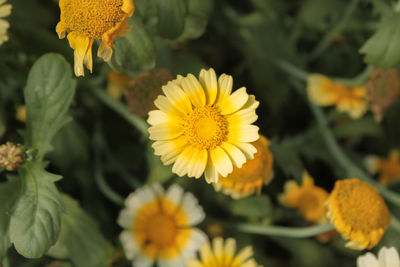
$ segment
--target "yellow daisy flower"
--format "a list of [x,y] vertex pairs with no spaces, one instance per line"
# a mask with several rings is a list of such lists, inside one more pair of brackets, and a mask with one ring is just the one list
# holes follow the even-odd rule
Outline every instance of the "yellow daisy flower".
[[309,97],[312,102],[320,106],[328,106],[335,105],[340,112],[347,112],[351,118],[355,119],[360,117],[365,114],[368,108],[367,99],[367,92],[365,87],[349,87],[333,81],[327,77],[319,74],[313,74],[308,76],[307,87],[307,92]]
[[351,240],[345,245],[351,248],[361,250],[366,248],[370,249],[376,245],[380,240],[389,224],[390,220],[390,213],[384,201],[375,188],[367,183],[356,178],[337,181],[331,194],[328,201],[328,216],[339,233],[346,239]]
[[10,25],[9,25],[8,21],[1,19],[8,16],[11,14],[12,5],[10,4],[3,4],[7,1],[5,0],[0,0],[0,45],[1,45],[8,40],[8,38],[7,31]]
[[108,78],[107,93],[112,97],[118,100],[122,97],[124,90],[131,79],[129,75],[125,74],[121,74],[116,72],[112,70],[110,70],[108,74]]
[[364,255],[358,257],[357,262],[357,267],[400,267],[400,260],[399,255],[395,247],[388,248],[386,247],[382,247],[379,252],[378,255],[378,259],[376,256],[369,252]]
[[113,51],[112,49],[114,39],[118,36],[126,35],[129,31],[131,27],[125,21],[132,16],[134,9],[134,5],[132,0],[60,0],[59,4],[61,12],[60,21],[57,25],[56,30],[60,39],[65,38],[67,32],[69,32],[67,38],[71,47],[74,49],[74,70],[76,76],[84,76],[84,64],[92,73],[92,47],[94,40],[102,39],[97,55],[107,61],[111,59]]
[[118,220],[119,225],[124,228],[120,238],[122,244],[127,258],[133,261],[133,266],[148,267],[152,266],[155,261],[161,266],[169,266],[184,267],[184,263],[186,259],[194,257],[195,253],[207,240],[206,234],[194,227],[204,219],[205,215],[196,198],[190,193],[184,193],[183,189],[177,185],[173,185],[165,192],[159,184],[155,184],[151,186],[146,186],[129,195],[126,201],[126,206],[120,213]]
[[257,151],[253,159],[248,161],[240,168],[234,167],[233,172],[226,177],[220,177],[218,183],[214,184],[215,189],[218,191],[222,190],[224,193],[229,195],[233,198],[240,198],[248,196],[255,192],[260,193],[263,184],[269,183],[273,177],[273,156],[269,148],[269,142],[267,138],[261,135],[258,141],[251,143],[256,147]]
[[378,173],[380,174],[379,178],[379,182],[383,185],[387,186],[390,182],[396,180],[400,180],[400,154],[398,150],[393,150],[390,154],[388,158],[383,158],[375,156],[368,156],[365,161],[365,164],[368,170],[373,174]]
[[233,238],[229,238],[224,241],[221,237],[213,238],[212,245],[212,249],[210,243],[207,243],[202,246],[200,252],[200,260],[196,259],[191,259],[186,262],[186,267],[252,267],[256,267],[258,266],[254,259],[250,258],[253,256],[253,251],[251,246],[248,246],[243,249],[236,255],[236,242]]
[[255,110],[259,104],[253,95],[248,95],[244,86],[232,93],[233,80],[231,76],[224,74],[217,79],[214,69],[204,70],[200,71],[199,80],[191,74],[185,77],[178,75],[177,79],[169,82],[161,88],[166,96],[161,95],[154,101],[158,110],[149,111],[148,123],[153,126],[149,127],[150,139],[156,141],[153,145],[156,155],[161,155],[161,161],[166,165],[174,163],[172,171],[180,176],[188,175],[190,177],[198,178],[204,173],[207,183],[217,182],[219,175],[225,177],[233,171],[233,165],[240,168],[248,159],[252,159],[256,149],[250,142],[254,142],[259,138],[258,127],[252,124],[257,118]]
[[295,208],[304,216],[307,221],[314,223],[322,223],[326,221],[326,213],[327,211],[326,204],[329,194],[322,188],[315,185],[312,177],[306,172],[304,172],[302,185],[300,186],[293,180],[286,182],[284,189],[284,193],[278,196],[279,202],[285,206],[291,208]]

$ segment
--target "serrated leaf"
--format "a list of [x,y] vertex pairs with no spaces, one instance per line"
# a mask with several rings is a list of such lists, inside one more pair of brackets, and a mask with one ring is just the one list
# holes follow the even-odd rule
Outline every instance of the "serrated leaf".
[[65,248],[74,266],[81,267],[98,267],[107,266],[107,260],[111,250],[111,245],[107,242],[98,229],[97,224],[94,220],[81,209],[77,201],[68,196],[63,194],[62,196],[67,212],[62,215],[62,224],[60,237],[57,243],[60,247]]
[[185,24],[185,19],[187,8],[185,0],[156,0],[157,9],[158,17],[158,29],[160,36],[170,39],[175,39],[183,32]]
[[364,45],[360,50],[360,52],[366,54],[365,59],[364,57],[365,62],[369,64],[386,68],[392,67],[400,63],[400,51],[398,48],[400,45],[400,13],[397,13],[384,20],[377,31]]
[[16,249],[23,256],[29,258],[36,258],[40,257],[56,242],[59,235],[61,225],[61,214],[64,209],[61,197],[54,183],[62,177],[47,172],[39,162],[30,162],[19,168],[19,176],[21,180],[22,188],[21,195],[17,201],[16,205],[11,218],[10,229],[10,238]]
[[255,196],[243,199],[236,200],[232,202],[231,207],[232,214],[239,216],[252,217],[267,217],[271,216],[272,210],[272,205],[270,200],[268,196],[262,195],[258,195],[260,196]]
[[72,77],[72,72],[70,64],[60,55],[56,54],[46,54],[36,61],[29,74],[27,84],[24,90],[24,94],[27,111],[27,120],[26,145],[38,150],[38,159],[42,158],[51,148],[50,144],[54,136],[57,132],[69,119],[66,115],[75,93],[76,81]]
[[154,68],[156,61],[156,52],[154,44],[148,33],[139,18],[134,17],[128,20],[132,27],[131,33],[123,38],[118,38],[115,43],[116,46],[114,54],[109,63],[112,68],[118,72],[125,72],[133,76],[140,72],[152,69]]
[[7,251],[11,244],[9,233],[10,222],[11,216],[12,208],[20,192],[20,184],[18,178],[14,178],[8,182],[0,184],[0,244],[0,263],[3,261]]

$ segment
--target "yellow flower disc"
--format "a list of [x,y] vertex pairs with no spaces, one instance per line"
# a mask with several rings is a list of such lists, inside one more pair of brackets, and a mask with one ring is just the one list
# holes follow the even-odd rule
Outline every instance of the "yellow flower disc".
[[333,190],[330,196],[328,205],[329,211],[329,216],[332,222],[338,231],[344,238],[351,240],[345,245],[352,248],[361,250],[366,248],[370,249],[376,245],[380,240],[389,224],[390,220],[390,213],[384,201],[375,188],[357,178],[343,180],[337,181]]
[[225,193],[232,196],[234,198],[239,198],[248,196],[256,192],[260,193],[263,184],[268,183],[273,179],[273,156],[269,148],[269,142],[267,138],[261,135],[257,141],[252,143],[257,150],[256,154],[254,155],[254,159],[248,161],[240,168],[235,167],[232,173],[225,177],[220,177],[218,183],[214,184],[217,191],[221,190]]
[[303,182],[300,187],[295,181],[288,181],[285,185],[285,189],[284,193],[279,196],[279,201],[284,205],[290,208],[297,208],[300,213],[304,216],[307,221],[314,223],[322,223],[326,221],[326,202],[328,198],[328,193],[322,188],[315,185],[312,177],[305,171],[303,174]]
[[69,32],[67,37],[71,46],[74,50],[75,66],[74,68],[76,76],[84,76],[83,64],[92,72],[92,45],[94,40],[103,39],[98,51],[98,56],[103,58],[106,62],[110,60],[113,52],[112,49],[114,39],[118,36],[125,35],[130,28],[126,21],[134,13],[134,5],[132,0],[60,0],[59,4],[61,12],[60,21],[56,28],[59,38],[64,38],[66,33]]
[[232,77],[224,74],[217,79],[216,72],[212,69],[206,70],[202,69],[198,79],[194,75],[190,74],[185,77],[178,75],[177,79],[169,82],[162,87],[164,95],[159,95],[154,104],[158,109],[150,111],[148,120],[150,139],[156,141],[152,144],[156,155],[161,156],[161,161],[166,165],[173,164],[172,171],[178,175],[198,178],[204,175],[208,183],[216,183],[220,176],[225,177],[233,171],[233,167],[241,168],[248,159],[252,159],[257,149],[250,143],[259,139],[258,127],[252,124],[258,119],[255,111],[259,104],[253,95],[249,95],[244,87],[232,92],[233,82]]

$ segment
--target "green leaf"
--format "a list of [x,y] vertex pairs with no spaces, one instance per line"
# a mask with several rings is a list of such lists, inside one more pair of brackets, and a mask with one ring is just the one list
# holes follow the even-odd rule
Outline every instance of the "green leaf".
[[132,76],[134,76],[138,73],[144,71],[149,70],[154,68],[156,61],[156,52],[154,44],[148,33],[139,18],[133,17],[127,21],[132,25],[132,29],[129,35],[122,38],[118,38],[115,43],[116,46],[114,54],[109,63],[112,68],[118,72],[126,72]]
[[81,209],[78,202],[63,193],[62,198],[68,211],[62,215],[62,224],[60,237],[56,245],[65,249],[74,266],[97,267],[107,266],[107,260],[110,255],[111,249],[111,245],[107,242],[98,229],[97,224],[94,220]]
[[27,120],[26,145],[38,150],[38,159],[42,158],[47,152],[51,150],[51,142],[54,136],[60,128],[70,120],[66,115],[75,93],[76,82],[72,77],[72,72],[70,64],[61,56],[56,54],[46,54],[36,61],[29,74],[27,84],[24,90],[24,94],[27,111]]
[[366,54],[364,59],[366,63],[373,65],[378,66],[385,68],[389,68],[394,66],[400,63],[400,51],[398,48],[400,45],[400,13],[397,13],[384,20],[378,30],[364,45],[359,52]]
[[270,200],[268,196],[262,195],[258,195],[260,196],[255,196],[243,199],[236,200],[232,202],[231,207],[232,214],[239,216],[252,217],[270,217],[272,213],[272,205]]
[[7,251],[11,244],[9,233],[10,222],[12,209],[20,191],[20,184],[18,179],[19,178],[15,177],[8,182],[0,184],[0,244],[0,264],[4,260]]
[[188,13],[185,19],[184,28],[183,32],[179,37],[179,41],[190,39],[194,39],[200,37],[205,31],[208,23],[208,19],[211,12],[214,4],[213,0],[204,0],[200,1],[196,0],[188,0]]
[[183,32],[185,24],[185,19],[187,8],[185,0],[156,0],[157,7],[158,13],[158,29],[160,36],[170,39],[175,39]]
[[19,174],[22,184],[21,195],[18,200],[11,218],[10,229],[10,238],[16,249],[23,256],[29,258],[36,258],[40,257],[56,242],[59,235],[61,225],[61,214],[64,210],[64,208],[61,197],[54,183],[62,177],[49,173],[43,168],[42,163],[36,162],[30,162],[19,168]]

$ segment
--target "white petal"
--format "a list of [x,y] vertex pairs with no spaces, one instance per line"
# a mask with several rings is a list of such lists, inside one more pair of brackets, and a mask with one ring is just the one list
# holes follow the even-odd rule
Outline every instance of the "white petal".
[[194,147],[190,145],[186,146],[180,155],[179,154],[173,166],[172,171],[177,174],[177,175],[182,176],[186,175],[188,172],[188,165],[191,159],[191,156],[197,148]]
[[132,210],[128,209],[124,209],[120,211],[117,221],[120,226],[126,229],[132,229],[133,223],[134,222],[133,218],[133,214]]
[[400,263],[399,256],[397,250],[393,247],[390,248],[382,247],[379,252],[378,256],[381,267],[400,267]]
[[132,266],[135,267],[151,267],[153,265],[154,261],[154,260],[149,258],[146,256],[142,254],[139,254],[134,260],[132,263]]
[[185,193],[182,202],[182,206],[186,212],[188,216],[189,221],[189,225],[192,226],[196,225],[201,222],[205,218],[205,214],[202,207],[199,204],[197,199],[193,194],[188,192],[189,193]]
[[168,189],[166,193],[166,197],[177,205],[180,205],[181,203],[184,191],[179,185],[175,184],[172,184]]
[[242,151],[235,146],[227,142],[224,142],[220,145],[229,156],[231,160],[237,168],[241,168],[242,166],[247,160],[245,156]]
[[120,240],[125,253],[126,258],[132,260],[139,252],[139,250],[134,237],[131,231],[123,231],[120,235]]
[[227,138],[230,143],[234,144],[244,142],[252,142],[257,141],[259,137],[258,133],[259,129],[257,126],[253,125],[232,125],[234,126],[229,126],[228,134]]
[[183,133],[183,127],[181,124],[175,123],[161,123],[163,124],[159,124],[149,127],[148,130],[150,137],[148,137],[152,140],[168,140],[173,139],[179,136]]
[[207,183],[217,183],[218,181],[218,173],[211,159],[210,152],[208,152],[208,156],[207,163],[204,175]]
[[223,74],[219,77],[218,82],[218,86],[219,88],[218,92],[217,99],[214,105],[216,106],[220,106],[219,105],[224,99],[229,97],[232,91],[233,85],[233,81],[232,76],[224,74]]
[[218,147],[217,147],[209,152],[213,163],[218,173],[225,177],[233,171],[233,167],[232,162],[227,154],[222,148]]
[[257,151],[256,147],[253,145],[249,143],[242,143],[238,142],[240,143],[235,143],[235,147],[236,146],[243,152],[247,159],[253,159],[254,157],[254,155]]
[[208,154],[206,149],[197,149],[193,154],[189,164],[188,167],[188,176],[191,177],[199,178],[203,174],[206,167]]
[[224,115],[232,114],[240,109],[244,106],[248,100],[249,96],[246,91],[246,87],[242,87],[234,92],[228,97],[223,99],[220,103],[219,106],[221,110],[221,114]]

